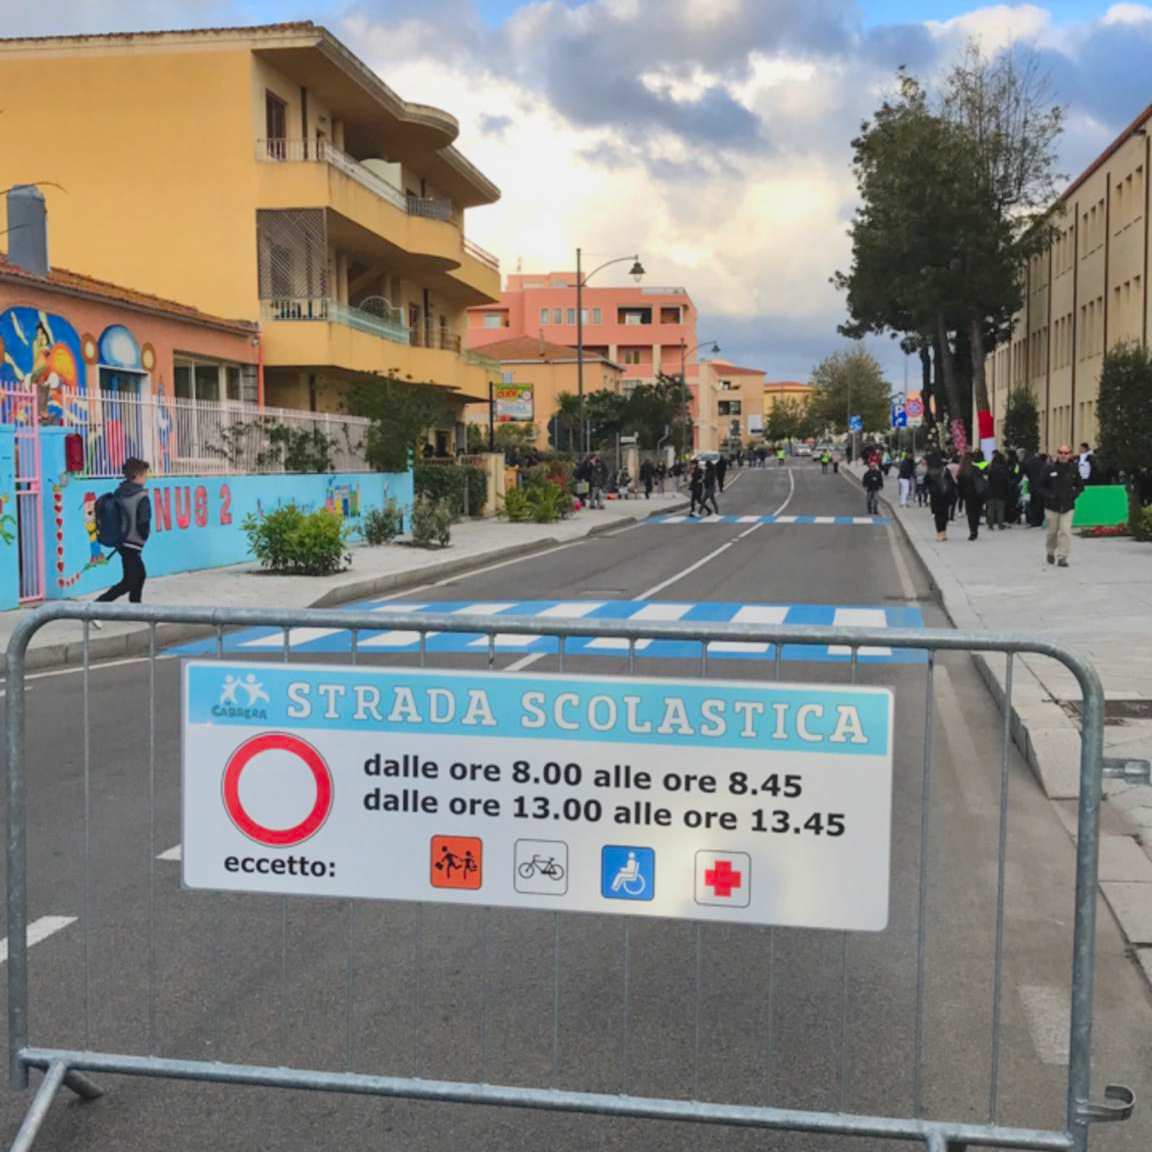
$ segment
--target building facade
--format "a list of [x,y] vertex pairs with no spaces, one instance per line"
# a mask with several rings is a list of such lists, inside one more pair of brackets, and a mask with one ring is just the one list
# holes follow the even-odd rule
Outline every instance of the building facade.
[[815,386],[809,383],[794,381],[765,381],[763,391],[763,410],[766,424],[771,411],[778,403],[785,401],[802,404],[806,403],[816,390]]
[[756,369],[741,367],[722,360],[701,361],[699,371],[700,414],[697,424],[697,450],[716,451],[748,446],[762,441],[764,424],[764,371]]
[[337,408],[350,384],[387,375],[439,385],[460,403],[486,395],[491,365],[463,352],[467,308],[499,297],[499,262],[465,238],[465,212],[498,199],[499,190],[453,147],[458,124],[446,111],[405,102],[324,28],[303,22],[253,28],[0,40],[5,92],[0,142],[10,182],[41,181],[48,200],[54,260],[97,277],[181,301],[214,314],[262,322],[265,393],[269,404],[317,410]]
[[[622,367],[622,388],[652,382],[660,372],[678,377],[683,370],[690,382],[697,374],[696,346],[697,311],[686,289],[636,286],[620,287],[589,286],[583,289],[584,345],[587,355],[602,357]],[[539,275],[517,274],[507,277],[507,285],[496,303],[470,309],[467,341],[470,348],[483,349],[494,343],[524,337],[572,347],[577,343],[576,280],[575,272],[555,272]]]
[[1095,444],[1097,433],[1097,397],[1103,357],[1106,350],[1125,342],[1147,343],[1149,330],[1149,173],[1152,168],[1152,109],[1147,107],[1092,165],[1069,185],[1051,211],[1056,237],[1047,251],[1031,260],[1026,272],[1025,305],[1015,319],[1012,340],[991,354],[986,362],[989,395],[997,429],[1001,428],[1010,390],[1027,384],[1035,397],[1040,414],[1041,443],[1051,451],[1061,442]]
[[[578,365],[574,348],[527,337],[520,337],[486,345],[485,353],[499,362],[501,383],[531,386],[533,399],[533,423],[536,429],[535,446],[541,450],[555,448],[567,450],[572,447],[552,422],[559,409],[558,397],[564,393],[578,396]],[[601,390],[620,391],[623,369],[603,356],[589,354],[584,362],[584,388],[586,396]],[[469,422],[486,428],[489,422],[489,405],[471,405],[468,414]]]

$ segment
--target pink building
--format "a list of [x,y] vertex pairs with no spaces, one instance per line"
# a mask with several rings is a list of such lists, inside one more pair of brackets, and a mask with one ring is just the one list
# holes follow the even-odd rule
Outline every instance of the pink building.
[[[584,347],[588,356],[601,356],[623,367],[622,388],[652,381],[658,371],[677,376],[682,372],[682,353],[685,357],[686,376],[691,384],[698,373],[696,358],[697,310],[684,288],[635,286],[602,288],[591,284],[583,289],[584,325]],[[498,303],[469,309],[467,340],[469,348],[480,349],[492,343],[524,336],[574,348],[577,342],[576,279],[575,272],[553,272],[546,274],[510,274]]]

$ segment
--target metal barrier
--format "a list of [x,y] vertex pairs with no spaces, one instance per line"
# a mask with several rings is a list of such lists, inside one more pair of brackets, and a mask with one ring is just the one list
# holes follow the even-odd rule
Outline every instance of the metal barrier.
[[[935,1152],[971,1145],[1085,1152],[1092,1122],[1127,1119],[1134,1105],[1131,1091],[1110,1085],[1102,1102],[1093,1102],[1090,1083],[1094,956],[1104,711],[1103,689],[1093,666],[1074,653],[1037,636],[980,634],[944,630],[817,628],[453,615],[398,610],[383,617],[373,612],[179,609],[60,603],[31,612],[14,632],[8,648],[8,823],[7,862],[9,1074],[13,1088],[27,1089],[31,1067],[46,1072],[12,1148],[22,1152],[31,1147],[61,1084],[88,1100],[102,1092],[86,1072],[265,1086],[614,1117],[916,1141]],[[225,629],[258,625],[284,630],[282,660],[289,663],[291,629],[348,630],[352,639],[352,664],[367,656],[359,641],[385,628],[420,634],[413,656],[423,666],[430,633],[475,633],[489,638],[477,653],[487,667],[496,666],[497,634],[555,636],[560,670],[565,671],[567,641],[607,634],[628,642],[620,657],[635,672],[640,641],[690,641],[699,645],[699,672],[710,675],[710,644],[765,643],[774,646],[766,662],[780,681],[786,646],[836,646],[849,649],[851,681],[857,682],[862,649],[920,650],[927,653],[920,776],[918,869],[915,928],[910,1068],[911,1113],[846,1110],[849,933],[840,933],[841,981],[837,1109],[820,1111],[653,1096],[574,1090],[563,1087],[514,1087],[473,1080],[366,1074],[352,1069],[352,932],[348,930],[346,1068],[336,1069],[283,1067],[284,1061],[232,1062],[159,1055],[156,1033],[155,876],[149,876],[148,1053],[104,1051],[89,1038],[89,958],[93,775],[89,730],[88,622],[98,620],[149,624],[147,776],[150,853],[156,859],[157,767],[157,672],[163,625],[200,626],[215,633],[217,657],[225,653]],[[1068,1064],[1061,1121],[1046,1127],[1016,1127],[999,1122],[1005,952],[1005,903],[1012,674],[1016,654],[1036,654],[1057,660],[1074,674],[1083,695],[1078,839],[1076,846]],[[986,1123],[926,1116],[922,1070],[928,1032],[927,918],[929,894],[929,829],[934,783],[934,679],[938,652],[1004,652],[1006,673],[995,883],[995,929]],[[28,938],[26,653],[32,637],[47,623],[64,620],[84,622],[82,909],[84,1042],[61,1046],[36,1044],[30,1035]],[[699,1065],[701,1024],[700,931],[697,925],[695,1051]],[[559,913],[539,913],[557,918],[553,1069],[559,1040]],[[767,929],[770,950],[782,939],[782,929]],[[770,1006],[776,968],[768,966],[767,991]],[[629,976],[625,921],[625,985]],[[286,901],[284,897],[254,897],[253,901]],[[343,901],[351,922],[353,901]]]

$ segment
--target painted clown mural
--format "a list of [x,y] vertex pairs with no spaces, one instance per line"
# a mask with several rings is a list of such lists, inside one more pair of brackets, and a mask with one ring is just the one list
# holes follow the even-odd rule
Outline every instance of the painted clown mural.
[[[30,307],[15,307],[0,313],[0,386],[24,391],[37,390],[41,419],[49,423],[62,423],[65,393],[74,393],[85,391],[85,372],[80,339],[72,325],[62,317]],[[6,423],[27,423],[31,415],[17,398],[3,400],[6,410],[1,415]]]

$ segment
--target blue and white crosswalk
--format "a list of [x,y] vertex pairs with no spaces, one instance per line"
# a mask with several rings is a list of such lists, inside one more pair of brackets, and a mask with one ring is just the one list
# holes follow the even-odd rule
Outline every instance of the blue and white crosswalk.
[[645,523],[662,525],[687,523],[700,524],[742,524],[746,525],[763,524],[850,526],[883,526],[889,523],[889,517],[872,516],[771,515],[711,515],[698,517],[685,514],[676,514],[651,517]]
[[[358,632],[356,647],[362,653],[414,653],[420,650],[420,632],[407,629],[391,629],[387,625],[388,616],[401,613],[450,614],[539,620],[542,626],[571,619],[604,621],[604,635],[567,638],[565,650],[569,656],[620,656],[628,653],[628,640],[611,634],[612,621],[746,624],[750,626],[838,626],[875,628],[920,628],[925,625],[919,608],[911,605],[847,606],[842,605],[608,600],[550,601],[394,601],[360,603],[345,608],[380,615],[381,630]],[[349,653],[353,645],[349,629],[302,627],[289,630],[288,646],[295,653]],[[284,630],[258,627],[225,635],[224,651],[238,654],[283,651]],[[425,651],[430,654],[485,654],[490,647],[487,634],[425,632]],[[558,652],[559,644],[555,636],[496,632],[494,646],[496,653],[543,654]],[[700,646],[692,641],[638,640],[634,646],[638,658],[699,659]],[[775,646],[764,642],[716,641],[709,646],[709,656],[722,659],[775,660]],[[852,655],[848,646],[785,645],[781,658],[790,661],[848,662]],[[860,648],[857,658],[864,663],[924,663],[925,652],[877,646]],[[176,646],[172,651],[182,655],[211,655],[217,651],[215,638]]]

